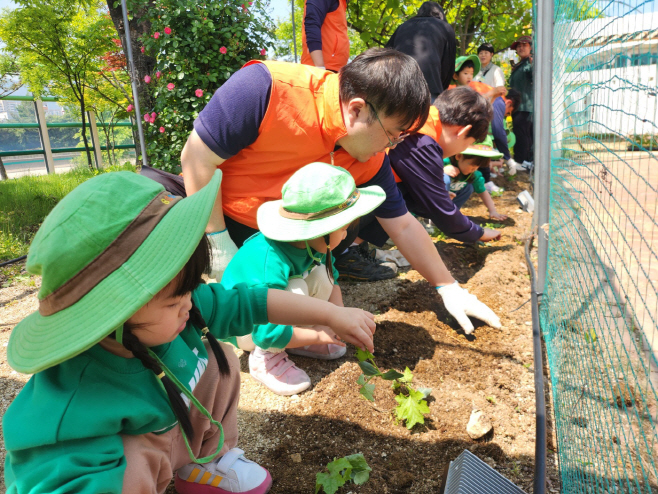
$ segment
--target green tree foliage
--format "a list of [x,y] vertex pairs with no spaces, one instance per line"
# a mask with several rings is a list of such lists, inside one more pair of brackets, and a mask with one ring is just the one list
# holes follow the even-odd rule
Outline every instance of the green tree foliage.
[[110,19],[99,10],[100,4],[89,2],[83,5],[67,0],[17,0],[18,7],[11,11],[5,10],[0,18],[0,38],[6,45],[6,50],[16,56],[22,79],[36,96],[48,93],[61,97],[64,102],[74,103],[79,106],[82,120],[82,139],[87,151],[87,159],[89,167],[93,165],[85,126],[89,82],[100,69],[100,57],[111,49],[113,28]]
[[181,150],[193,128],[193,121],[210,99],[214,91],[249,60],[264,59],[268,48],[272,45],[273,25],[265,10],[267,5],[258,0],[252,2],[235,0],[200,2],[196,0],[160,0],[156,6],[145,0],[132,0],[130,12],[141,12],[144,19],[134,18],[137,23],[148,22],[152,30],[137,41],[155,61],[152,71],[144,75],[152,106],[142,105],[148,156],[151,164],[162,169],[175,172],[179,169]]
[[[275,56],[280,59],[287,61],[294,61],[293,27],[291,17],[291,13],[284,18],[276,20],[276,31]],[[302,52],[302,26],[305,0],[295,0],[295,29],[297,53],[297,60],[300,61]],[[353,57],[364,51],[367,47],[356,30],[349,28],[348,35],[350,42],[350,56]]]

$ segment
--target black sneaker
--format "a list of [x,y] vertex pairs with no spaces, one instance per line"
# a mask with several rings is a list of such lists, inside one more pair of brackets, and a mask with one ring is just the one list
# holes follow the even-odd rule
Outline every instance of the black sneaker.
[[368,282],[390,279],[396,277],[396,272],[389,267],[383,265],[375,259],[369,256],[367,252],[359,246],[352,246],[343,254],[335,256],[334,266],[340,274],[339,279],[349,279]]

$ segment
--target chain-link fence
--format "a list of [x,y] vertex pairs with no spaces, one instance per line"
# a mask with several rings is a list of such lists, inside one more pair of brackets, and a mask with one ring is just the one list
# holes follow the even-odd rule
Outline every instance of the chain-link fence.
[[562,486],[564,493],[658,493],[658,322],[658,95],[658,1],[629,0],[606,2],[554,0],[550,192],[549,224],[539,226],[539,235],[548,235],[547,271],[540,312],[551,377]]

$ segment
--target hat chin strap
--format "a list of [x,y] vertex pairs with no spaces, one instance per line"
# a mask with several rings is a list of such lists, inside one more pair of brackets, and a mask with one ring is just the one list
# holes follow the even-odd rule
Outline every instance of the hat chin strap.
[[305,244],[307,252],[312,259],[320,264],[322,264],[322,262],[321,258],[318,258],[314,256],[313,252],[310,247],[307,240],[306,242],[305,240]]

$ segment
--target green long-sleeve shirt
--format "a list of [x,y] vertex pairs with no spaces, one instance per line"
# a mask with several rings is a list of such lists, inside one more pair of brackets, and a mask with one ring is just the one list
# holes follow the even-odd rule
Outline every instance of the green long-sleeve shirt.
[[[229,264],[222,277],[221,283],[228,289],[238,283],[245,283],[249,286],[262,286],[278,289],[285,289],[288,285],[290,278],[301,277],[314,265],[314,261],[305,248],[301,249],[290,244],[269,239],[259,232],[248,239],[238,251]],[[252,335],[254,344],[262,348],[285,348],[292,338],[292,327],[268,323],[255,326]],[[314,252],[314,256],[324,263],[326,255]],[[338,273],[332,264],[334,280],[338,280]],[[236,345],[235,338],[227,340]]]
[[520,61],[513,69],[509,81],[510,87],[519,91],[521,95],[521,104],[514,111],[530,112],[531,114],[534,110],[534,99],[533,66],[528,57]]
[[[31,493],[121,493],[126,462],[120,434],[138,435],[150,432],[165,432],[177,424],[165,392],[153,372],[144,368],[139,359],[119,357],[96,345],[83,353],[33,376],[9,407],[3,419],[3,432],[7,455],[5,463],[5,481],[8,494]],[[200,286],[193,294],[193,301],[200,311],[213,335],[221,339],[248,334],[255,324],[267,322],[267,287],[250,288],[241,285],[229,290],[218,284]],[[193,391],[206,367],[208,357],[199,329],[189,324],[172,342],[151,348],[181,382]]]

